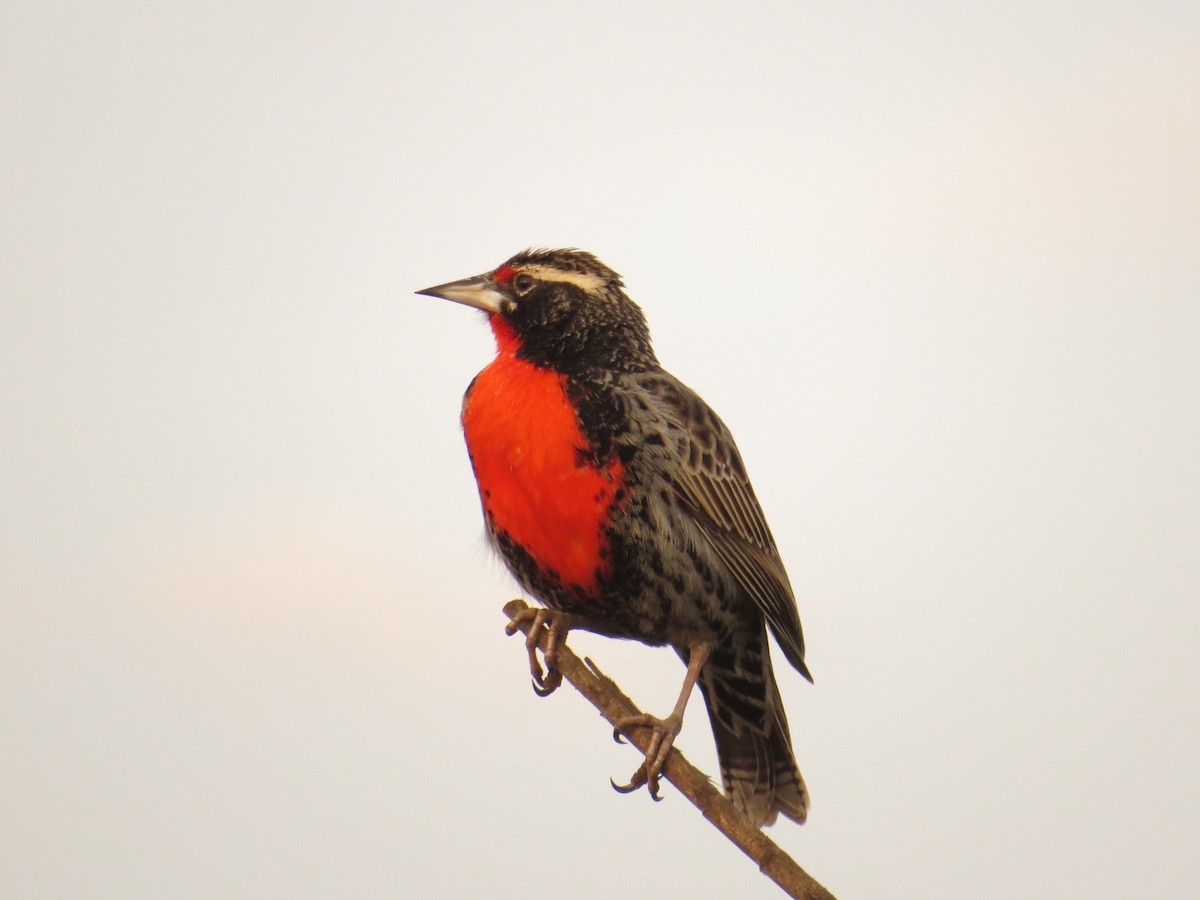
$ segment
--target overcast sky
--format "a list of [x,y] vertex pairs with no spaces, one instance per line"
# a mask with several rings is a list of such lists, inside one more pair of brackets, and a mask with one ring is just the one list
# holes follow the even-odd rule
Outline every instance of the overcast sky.
[[[780,682],[813,806],[807,826],[779,823],[770,835],[841,898],[1174,897],[1194,891],[1200,670],[1200,7],[1193,3],[344,3],[115,3],[7,4],[0,28],[0,895],[15,898],[774,897],[774,888],[669,785],[663,803],[611,791],[639,762],[573,690],[535,698],[519,641],[503,637],[500,606],[518,590],[488,550],[457,418],[462,391],[493,350],[479,314],[411,291],[487,270],[526,246],[582,246],[619,271],[648,316],[661,360],[713,404],[734,431],[796,588],[815,686],[781,665]],[[669,711],[683,671],[673,653],[583,635],[570,638],[650,711]],[[716,771],[710,731],[697,701],[678,743],[701,769]]]

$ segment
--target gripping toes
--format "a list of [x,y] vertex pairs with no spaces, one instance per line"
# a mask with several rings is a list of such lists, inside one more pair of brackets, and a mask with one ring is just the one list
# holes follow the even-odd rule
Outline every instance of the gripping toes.
[[630,793],[645,785],[655,801],[661,800],[659,789],[662,768],[682,725],[682,718],[674,715],[662,719],[646,714],[640,714],[619,719],[614,728],[614,740],[622,742],[621,732],[634,727],[651,727],[651,736],[645,752],[645,758],[626,785],[620,785],[610,779],[614,789],[621,793]]
[[[516,614],[505,628],[506,635],[513,636],[523,624],[530,623],[525,642],[534,689],[539,696],[547,696],[562,684],[562,675],[558,668],[558,649],[570,625],[566,614],[544,608],[528,608]],[[545,661],[545,672],[537,657],[538,640],[543,624],[549,633],[543,654]]]

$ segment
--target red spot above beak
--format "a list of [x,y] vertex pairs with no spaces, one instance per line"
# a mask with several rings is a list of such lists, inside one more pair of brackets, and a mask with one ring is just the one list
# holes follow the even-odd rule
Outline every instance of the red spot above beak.
[[509,283],[517,273],[516,269],[510,266],[503,265],[493,272],[493,280],[498,283],[505,284]]

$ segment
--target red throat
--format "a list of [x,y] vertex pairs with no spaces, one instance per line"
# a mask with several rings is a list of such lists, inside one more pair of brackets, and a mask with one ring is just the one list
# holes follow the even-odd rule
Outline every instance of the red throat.
[[490,325],[496,340],[498,356],[515,356],[520,347],[520,340],[512,326],[501,315],[493,313],[488,316]]
[[501,315],[490,316],[497,343],[498,357],[477,376],[463,403],[462,422],[488,526],[495,536],[505,535],[528,552],[544,575],[586,595],[595,596],[597,585],[611,570],[605,533],[623,471],[618,459],[598,468],[588,456],[588,442],[567,395],[565,376],[518,358],[519,338]]

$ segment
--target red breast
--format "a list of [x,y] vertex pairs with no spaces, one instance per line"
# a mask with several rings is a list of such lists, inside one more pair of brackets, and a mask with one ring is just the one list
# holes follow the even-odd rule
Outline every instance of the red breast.
[[463,403],[462,422],[486,517],[494,532],[505,532],[531,556],[544,572],[553,569],[561,582],[593,596],[598,582],[610,569],[604,530],[623,471],[617,459],[601,469],[595,466],[588,451],[589,444],[567,394],[565,376],[517,357],[518,339],[500,316],[490,317],[498,346],[498,357],[477,376]]

